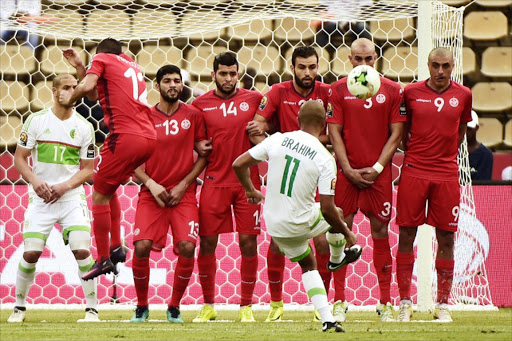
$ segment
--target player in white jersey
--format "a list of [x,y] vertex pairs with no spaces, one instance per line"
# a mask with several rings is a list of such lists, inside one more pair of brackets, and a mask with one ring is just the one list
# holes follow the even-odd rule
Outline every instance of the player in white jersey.
[[[59,95],[64,92],[72,93],[77,85],[75,77],[69,74],[62,74],[55,77],[52,84],[53,106],[33,114],[25,121],[18,143],[14,159],[15,167],[29,184],[29,203],[25,214],[23,228],[24,252],[18,268],[16,282],[16,307],[7,322],[23,322],[25,318],[26,304],[26,297],[35,276],[36,264],[44,249],[46,241],[54,225],[58,222],[62,228],[62,234],[65,244],[69,244],[78,264],[80,278],[94,263],[90,251],[90,216],[82,184],[92,177],[95,152],[94,130],[92,125],[73,109],[73,104],[66,106],[59,103]],[[81,281],[86,301],[85,318],[78,321],[99,321],[96,306],[97,302],[96,293],[97,281],[93,280]],[[28,166],[27,157],[32,156],[33,167]]]
[[[357,239],[354,233],[349,230],[344,222],[342,211],[334,206],[334,193],[336,181],[336,165],[333,157],[318,139],[325,126],[325,111],[322,105],[315,101],[308,101],[301,106],[299,113],[299,124],[301,130],[284,133],[276,133],[237,158],[233,164],[236,175],[244,187],[249,203],[258,204],[265,198],[261,192],[256,190],[250,179],[249,168],[262,161],[269,160],[267,177],[268,181],[266,198],[263,211],[268,232],[284,254],[292,261],[298,262],[302,270],[302,281],[309,297],[320,314],[323,325],[322,331],[344,332],[341,324],[335,320],[329,308],[326,291],[317,267],[316,259],[311,252],[309,240],[325,232],[331,254],[327,269],[334,271],[358,259],[361,254],[361,247],[355,244]],[[314,203],[317,189],[320,195],[320,205]]]

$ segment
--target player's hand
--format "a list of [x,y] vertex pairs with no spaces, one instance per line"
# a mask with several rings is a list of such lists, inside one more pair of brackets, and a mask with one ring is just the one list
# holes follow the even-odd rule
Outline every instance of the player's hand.
[[247,133],[251,136],[265,135],[263,134],[268,130],[268,125],[264,122],[262,122],[253,120],[249,122],[248,121],[246,128]]
[[65,182],[63,183],[62,183],[51,186],[52,193],[47,203],[51,204],[55,202],[61,198],[71,187]]
[[362,176],[368,174],[368,172],[365,167],[362,169],[356,169],[344,170],[344,173],[351,183],[352,183],[357,187],[361,189],[367,188],[371,186],[374,182],[372,181],[367,180]]
[[78,66],[83,65],[83,63],[77,51],[72,48],[68,48],[63,50],[63,55],[66,60],[67,60],[69,64],[75,68],[80,67]]
[[148,188],[159,205],[161,207],[165,207],[168,203],[170,199],[170,198],[169,194],[165,188],[151,179],[149,179],[145,184]]
[[264,200],[264,196],[259,190],[255,190],[253,191],[246,191],[246,193],[247,201],[252,204],[259,204]]
[[199,141],[195,143],[195,149],[199,156],[203,157],[207,157],[211,152],[213,149],[212,143],[212,139],[210,138],[211,139]]
[[184,182],[180,182],[179,184],[174,187],[169,191],[169,195],[170,199],[168,203],[168,206],[174,206],[178,204],[179,204],[185,193],[187,188],[186,184]]
[[357,243],[357,238],[356,234],[351,231],[349,231],[349,232],[346,236],[345,234],[346,243],[345,247],[348,248],[352,246]]
[[362,174],[363,179],[368,180],[366,181],[374,182],[377,178],[379,175],[379,173],[372,167],[367,167],[362,169],[363,172],[364,170],[363,176]]
[[38,178],[37,178],[31,182],[34,190],[39,197],[43,199],[45,203],[48,203],[52,194],[52,190],[49,185],[45,182]]

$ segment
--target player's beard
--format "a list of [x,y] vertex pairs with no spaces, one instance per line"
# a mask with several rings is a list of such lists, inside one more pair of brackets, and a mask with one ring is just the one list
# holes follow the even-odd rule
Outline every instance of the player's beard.
[[228,95],[232,94],[236,90],[236,86],[234,84],[230,90],[225,90],[221,83],[220,84],[217,80],[215,83],[216,83],[217,90],[223,94]]
[[[305,89],[309,89],[313,88],[315,83],[315,79],[311,77],[305,77],[301,80],[298,76],[294,71],[294,78],[297,85],[301,88]],[[303,80],[304,79],[307,78],[311,79],[311,83],[307,85],[303,82]]]
[[160,92],[160,94],[163,100],[169,103],[174,103],[178,101],[181,95],[181,92],[179,91],[177,91],[177,96],[175,97],[168,96],[165,92]]

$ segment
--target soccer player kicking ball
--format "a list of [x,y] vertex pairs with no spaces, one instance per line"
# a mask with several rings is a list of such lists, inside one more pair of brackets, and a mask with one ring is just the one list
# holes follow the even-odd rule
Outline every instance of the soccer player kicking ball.
[[109,134],[105,141],[95,172],[92,199],[93,226],[97,247],[98,256],[95,264],[82,278],[86,280],[114,271],[116,263],[126,261],[126,254],[121,244],[120,228],[121,208],[116,192],[117,188],[131,176],[136,168],[145,162],[153,152],[156,144],[156,134],[151,117],[151,111],[147,103],[146,85],[140,67],[122,51],[122,44],[115,39],[109,38],[100,41],[90,67],[87,71],[75,50],[70,49],[64,50],[64,56],[77,70],[79,76],[86,74],[72,94],[61,94],[60,102],[70,104],[87,95],[91,101],[99,98],[105,116],[104,120],[109,130]]
[[[268,232],[280,249],[291,261],[298,262],[302,270],[302,281],[309,297],[320,314],[323,325],[322,331],[335,332],[344,332],[343,328],[331,313],[324,284],[317,268],[317,263],[309,245],[310,239],[325,232],[331,253],[328,265],[329,270],[335,271],[358,259],[361,254],[361,247],[355,244],[357,239],[354,233],[350,231],[344,222],[342,212],[334,204],[334,195],[336,180],[336,166],[333,156],[329,153],[318,139],[325,127],[325,111],[321,103],[310,101],[302,105],[299,114],[300,130],[282,134],[276,133],[240,156],[233,164],[236,175],[245,189],[248,201],[253,204],[259,204],[264,198],[261,192],[255,188],[250,179],[249,168],[267,159],[269,163],[267,176],[268,182],[264,208],[264,217],[268,227]],[[317,188],[320,195],[320,205],[315,203]]]
[[[293,75],[293,80],[273,85],[263,98],[253,121],[248,123],[247,130],[253,143],[258,143],[265,138],[264,133],[268,131],[272,132],[272,124],[277,123],[280,132],[283,133],[298,130],[298,115],[300,107],[307,101],[316,101],[320,103],[326,108],[330,89],[329,85],[316,81],[318,70],[318,54],[312,46],[303,46],[293,50],[290,68]],[[277,245],[271,240],[267,255],[267,265],[271,302],[267,322],[277,321],[281,320],[283,313],[282,289],[285,262],[285,258],[280,252]],[[329,257],[329,248],[324,235],[320,234],[314,240],[318,268],[327,292],[329,292],[329,287],[332,274],[327,268],[327,264]],[[329,139],[324,130],[320,136],[320,141],[325,144],[329,143]],[[319,314],[315,311],[314,320],[319,321]]]
[[[347,88],[347,77],[331,84],[332,91],[329,100],[329,110],[327,114],[329,136],[339,164],[338,181],[335,196],[336,205],[343,210],[347,224],[352,230],[353,219],[359,209],[369,218],[373,243],[373,262],[379,283],[380,299],[377,310],[383,322],[394,321],[394,311],[391,301],[390,292],[392,269],[392,259],[388,233],[388,227],[392,210],[392,183],[391,160],[401,140],[404,123],[406,119],[405,110],[401,110],[403,97],[400,85],[381,76],[381,86],[378,94],[365,100],[354,97]],[[352,43],[349,60],[353,66],[364,65],[374,66],[377,59],[374,43],[366,38],[359,38]],[[333,311],[339,321],[345,321],[348,304],[345,300],[346,267],[334,274],[335,300]]]
[[[204,322],[215,319],[217,314],[214,308],[216,265],[216,257],[215,252],[220,234],[233,232],[232,209],[235,217],[237,231],[239,235],[239,245],[241,253],[241,291],[240,314],[241,322],[254,322],[252,307],[253,294],[257,276],[258,261],[257,250],[257,236],[260,232],[260,205],[249,205],[243,188],[239,183],[231,166],[232,162],[252,146],[245,129],[248,122],[253,118],[262,96],[258,92],[237,88],[239,76],[236,55],[230,51],[215,56],[212,77],[216,84],[216,89],[208,92],[194,100],[193,105],[201,110],[208,136],[212,140],[213,150],[209,156],[205,174],[204,185],[201,192],[199,209],[200,219],[199,233],[200,237],[200,250],[198,258],[199,277],[205,304],[193,322]],[[256,187],[260,187],[258,168],[254,167],[251,171],[251,178]]]
[[[75,77],[69,74],[62,74],[55,77],[52,84],[53,106],[30,115],[23,126],[14,158],[14,166],[28,183],[29,201],[23,225],[24,252],[17,271],[16,284],[16,307],[7,322],[23,322],[25,318],[26,297],[35,276],[36,264],[44,249],[46,241],[55,223],[60,224],[65,244],[68,244],[77,261],[80,277],[91,268],[94,262],[90,252],[90,227],[89,212],[82,184],[92,177],[95,153],[94,129],[90,123],[73,109],[74,103],[64,105],[58,100],[62,93],[72,93],[77,85]],[[86,300],[85,319],[80,321],[99,321],[96,306],[96,279],[81,282]],[[27,159],[28,155],[32,156],[33,168],[29,166]]]
[[172,65],[166,65],[157,70],[155,87],[160,93],[160,102],[151,108],[153,119],[157,133],[157,146],[153,154],[145,163],[145,170],[141,167],[136,169],[135,174],[144,184],[141,189],[137,206],[134,229],[134,255],[132,263],[134,280],[138,301],[132,322],[145,322],[149,315],[148,305],[149,259],[151,250],[159,252],[165,247],[170,224],[173,238],[173,250],[178,259],[174,275],[172,295],[167,312],[167,321],[184,323],[179,309],[180,302],[187,287],[194,267],[194,255],[199,223],[199,216],[196,197],[196,178],[206,166],[206,158],[200,157],[194,162],[194,149],[195,143],[206,139],[204,127],[199,111],[194,107],[179,101],[184,86],[179,67]]
[[[445,48],[435,48],[429,53],[428,64],[430,79],[405,86],[404,95],[407,113],[407,122],[403,142],[405,153],[397,199],[397,223],[399,227],[399,244],[396,258],[397,268],[397,279],[401,300],[398,317],[398,321],[409,321],[412,315],[410,286],[414,263],[413,245],[418,226],[425,223],[435,227],[438,247],[435,265],[437,272],[437,304],[433,317],[443,322],[451,322],[452,318],[448,309],[448,300],[451,292],[454,268],[454,235],[458,225],[460,194],[457,159],[458,149],[464,138],[467,122],[471,121],[472,94],[470,90],[450,79],[454,64],[452,52]],[[424,215],[428,199],[428,213]]]

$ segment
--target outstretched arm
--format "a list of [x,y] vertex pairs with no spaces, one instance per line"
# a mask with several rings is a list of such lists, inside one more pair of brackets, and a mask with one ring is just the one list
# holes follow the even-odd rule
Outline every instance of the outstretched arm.
[[255,204],[259,204],[264,198],[263,194],[255,188],[250,178],[250,167],[255,165],[259,163],[260,161],[253,158],[249,153],[250,152],[246,152],[239,156],[233,163],[233,168],[236,175],[238,179],[245,189],[247,198],[249,203]]
[[[63,49],[63,55],[69,64],[76,69],[79,81],[81,81],[85,78],[86,74],[86,69],[77,51],[71,48]],[[88,99],[92,101],[97,101],[98,97],[97,89],[95,88],[87,94]]]
[[72,93],[68,92],[61,92],[59,99],[59,102],[64,105],[70,105],[76,103],[76,101],[84,97],[96,88],[97,82],[99,78],[96,74],[89,73],[85,77],[75,89]]

